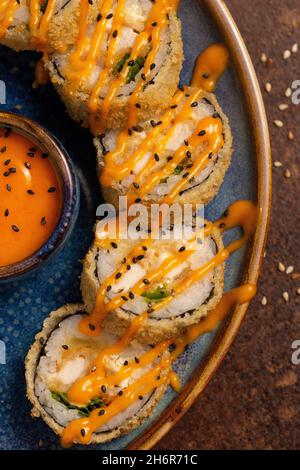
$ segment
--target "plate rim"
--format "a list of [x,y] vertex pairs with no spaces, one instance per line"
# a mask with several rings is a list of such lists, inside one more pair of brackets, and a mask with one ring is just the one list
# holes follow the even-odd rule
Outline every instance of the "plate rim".
[[[257,200],[259,211],[257,228],[253,240],[251,252],[243,277],[244,282],[256,284],[259,276],[264,256],[270,220],[272,189],[272,165],[270,139],[267,117],[258,79],[250,56],[240,32],[224,0],[198,0],[209,12],[215,21],[230,51],[232,60],[239,77],[246,101],[248,116],[252,129],[256,150],[257,176]],[[237,334],[248,309],[249,303],[236,307],[219,332],[205,358],[197,368],[192,377],[180,393],[160,415],[153,424],[127,446],[127,450],[150,450],[165,436],[184,415],[206,387],[223,361]]]

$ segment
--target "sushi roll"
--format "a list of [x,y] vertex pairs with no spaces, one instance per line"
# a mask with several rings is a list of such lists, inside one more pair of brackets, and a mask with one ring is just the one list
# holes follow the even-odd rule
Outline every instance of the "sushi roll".
[[32,50],[51,51],[60,49],[67,44],[74,44],[79,30],[80,0],[38,0],[34,1],[26,0],[3,0],[0,4],[0,42],[5,45],[17,51],[24,50]]
[[[26,371],[27,395],[33,406],[32,416],[42,418],[54,432],[62,437],[64,445],[71,445],[66,436],[69,432],[68,426],[74,428],[79,422],[87,430],[91,416],[97,414],[103,424],[88,437],[81,431],[78,437],[74,436],[74,441],[83,444],[107,442],[136,428],[145,420],[162,397],[169,382],[169,357],[168,346],[163,346],[158,350],[148,345],[141,345],[134,339],[123,348],[114,349],[120,339],[114,334],[104,331],[96,337],[86,336],[80,332],[80,322],[87,316],[82,305],[67,305],[54,312],[45,320],[43,329],[37,336],[26,358]],[[72,402],[72,397],[79,396],[76,384],[81,387],[85,379],[90,380],[89,384],[96,383],[96,393],[90,389],[84,403]],[[135,386],[138,397],[125,407],[120,402],[125,399],[126,391]],[[98,363],[101,356],[105,373],[100,376],[95,375],[100,367]],[[152,375],[155,375],[152,389],[148,386]],[[114,414],[110,408],[118,405],[119,412]]]
[[119,196],[127,196],[130,202],[140,199],[148,206],[155,203],[206,204],[213,199],[218,192],[231,161],[232,149],[232,136],[228,120],[214,95],[195,88],[186,88],[177,92],[168,110],[157,119],[151,119],[133,128],[131,133],[125,138],[125,144],[120,151],[119,141],[123,139],[123,130],[110,129],[94,139],[97,151],[98,171],[104,199],[118,207]]
[[140,120],[154,115],[167,107],[177,87],[183,59],[183,48],[181,34],[181,25],[172,2],[168,0],[158,0],[154,2],[150,0],[107,0],[100,2],[100,7],[90,6],[97,14],[89,15],[82,2],[79,24],[80,30],[76,40],[72,45],[66,44],[64,48],[46,56],[45,64],[50,73],[50,78],[60,95],[71,117],[85,127],[90,126],[95,136],[108,126],[113,128],[125,125],[130,127]]
[[143,317],[136,338],[143,343],[157,343],[163,340],[172,338],[183,332],[188,327],[197,323],[211,311],[220,300],[223,292],[224,270],[224,248],[221,235],[218,229],[207,223],[207,236],[199,237],[192,231],[184,241],[169,237],[167,231],[174,232],[172,224],[163,230],[168,239],[143,239],[138,241],[127,238],[115,242],[97,237],[95,242],[85,258],[81,282],[81,290],[86,309],[97,324],[99,317],[107,330],[122,335],[134,318]]

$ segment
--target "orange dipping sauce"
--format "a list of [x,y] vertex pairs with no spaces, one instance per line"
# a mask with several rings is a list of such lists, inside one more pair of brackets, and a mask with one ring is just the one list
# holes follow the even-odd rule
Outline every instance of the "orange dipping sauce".
[[21,261],[30,256],[39,249],[50,237],[57,225],[61,214],[62,203],[61,190],[57,176],[48,156],[32,142],[25,137],[7,128],[0,128],[0,267],[7,266]]

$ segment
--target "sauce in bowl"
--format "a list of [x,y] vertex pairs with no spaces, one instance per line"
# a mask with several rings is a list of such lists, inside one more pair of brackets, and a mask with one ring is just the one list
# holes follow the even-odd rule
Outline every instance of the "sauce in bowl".
[[8,128],[0,128],[0,267],[7,266],[24,260],[41,248],[44,243],[48,240],[58,224],[62,209],[62,193],[58,177],[48,154],[41,149],[26,137]]

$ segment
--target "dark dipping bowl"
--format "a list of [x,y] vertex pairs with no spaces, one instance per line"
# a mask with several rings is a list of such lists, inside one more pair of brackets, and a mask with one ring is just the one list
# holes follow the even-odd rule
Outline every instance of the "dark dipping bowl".
[[38,250],[28,257],[16,263],[5,266],[0,268],[0,283],[6,281],[14,280],[18,277],[26,274],[41,266],[62,248],[73,230],[79,211],[80,192],[79,185],[75,169],[65,149],[51,133],[35,122],[23,116],[7,112],[0,112],[0,128],[10,128],[15,132],[27,138],[49,155],[49,159],[55,171],[60,185],[61,193],[61,214],[57,225],[49,239]]

